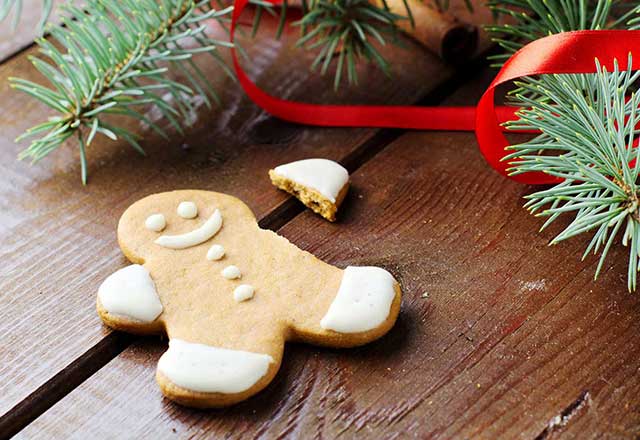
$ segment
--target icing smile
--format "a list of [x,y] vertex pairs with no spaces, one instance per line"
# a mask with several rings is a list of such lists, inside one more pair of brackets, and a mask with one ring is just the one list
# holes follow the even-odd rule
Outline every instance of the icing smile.
[[222,217],[220,212],[217,208],[210,218],[198,228],[187,233],[176,235],[165,235],[161,236],[155,240],[155,243],[161,246],[172,249],[183,249],[198,245],[207,241],[215,235],[220,229],[222,225]]

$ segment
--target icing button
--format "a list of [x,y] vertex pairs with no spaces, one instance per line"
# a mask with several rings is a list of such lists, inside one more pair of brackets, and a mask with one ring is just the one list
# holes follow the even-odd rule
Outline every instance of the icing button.
[[219,260],[223,258],[225,254],[225,250],[223,246],[214,243],[208,251],[206,257],[209,261]]
[[242,302],[253,298],[254,294],[254,289],[252,285],[244,284],[237,287],[234,291],[233,295],[236,302]]
[[235,279],[237,279],[241,277],[241,272],[239,268],[237,266],[233,265],[229,265],[223,269],[221,273],[223,277],[230,280]]

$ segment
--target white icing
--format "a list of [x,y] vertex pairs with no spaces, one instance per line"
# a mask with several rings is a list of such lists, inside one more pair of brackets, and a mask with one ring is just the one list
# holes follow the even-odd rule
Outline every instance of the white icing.
[[166,222],[165,218],[163,214],[151,214],[145,221],[145,227],[149,230],[153,231],[158,232],[162,231],[166,226]]
[[328,329],[343,333],[354,333],[366,331],[376,328],[387,319],[395,294],[394,286],[395,281],[392,275],[385,270],[377,267],[355,267],[351,266],[346,268],[337,294],[325,316],[321,320],[320,324],[323,329]]
[[278,166],[273,170],[276,174],[306,187],[311,188],[317,191],[332,202],[335,202],[340,191],[349,180],[349,175],[346,169],[339,164],[333,161],[325,159],[306,159]]
[[210,218],[198,228],[190,232],[178,235],[164,235],[155,240],[155,243],[161,246],[173,249],[182,249],[198,245],[208,240],[216,234],[220,229],[222,225],[222,217],[220,212],[217,208]]
[[223,277],[230,280],[240,278],[241,276],[241,272],[239,268],[237,266],[233,265],[229,265],[222,270],[221,273]]
[[200,392],[214,392],[228,394],[240,393],[249,389],[261,378],[267,373],[270,364],[275,360],[269,355],[237,350],[225,349],[196,343],[192,343],[174,338],[169,341],[169,348],[161,357],[158,364],[158,370],[177,386],[190,390]]
[[156,291],[155,285],[146,268],[140,265],[134,264],[121,269],[106,278],[99,288],[98,295],[101,304],[109,313],[126,316],[144,322],[153,322],[161,313],[163,308]]
[[254,290],[253,286],[246,284],[242,284],[235,289],[233,294],[235,302],[242,302],[253,298],[254,294]]
[[220,260],[225,255],[225,251],[223,246],[214,243],[208,251],[206,257],[209,261]]
[[188,219],[195,218],[198,214],[198,209],[195,203],[190,201],[184,201],[179,204],[177,210],[178,215],[183,218]]

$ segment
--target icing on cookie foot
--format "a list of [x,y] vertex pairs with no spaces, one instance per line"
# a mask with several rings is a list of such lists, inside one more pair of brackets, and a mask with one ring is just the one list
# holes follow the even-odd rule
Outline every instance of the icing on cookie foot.
[[162,313],[163,307],[158,297],[154,283],[148,271],[142,265],[133,264],[117,271],[105,279],[98,291],[98,297],[103,308],[111,314],[122,315],[143,322],[152,322]]
[[269,171],[269,176],[275,186],[292,194],[308,207],[330,221],[335,221],[335,215],[346,194],[348,188],[349,176],[347,170],[339,164],[333,161],[325,159],[308,159],[281,165]]
[[182,249],[198,245],[212,238],[220,229],[222,225],[222,217],[220,211],[216,209],[210,218],[198,228],[185,234],[175,235],[164,235],[155,240],[155,243],[166,248],[177,249]]
[[173,337],[169,343],[169,348],[161,357],[158,363],[158,370],[177,386],[193,391],[212,393],[223,393],[227,394],[240,393],[249,389],[268,372],[269,365],[275,361],[271,356],[257,353],[214,347],[202,344],[187,342]]
[[359,267],[349,266],[344,271],[344,275],[337,294],[326,314],[320,322],[322,328],[342,333],[354,333],[367,331],[376,328],[388,318],[395,293],[394,287],[396,282],[392,275],[385,270],[377,267]]

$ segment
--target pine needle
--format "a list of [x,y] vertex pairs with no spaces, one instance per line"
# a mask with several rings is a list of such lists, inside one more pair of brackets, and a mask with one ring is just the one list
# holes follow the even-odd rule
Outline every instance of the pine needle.
[[334,82],[334,89],[338,89],[345,74],[350,85],[357,83],[356,63],[362,59],[374,62],[385,74],[389,75],[389,64],[371,42],[382,45],[386,44],[384,36],[390,36],[394,39],[398,38],[396,22],[406,18],[390,12],[387,8],[374,6],[367,0],[318,0],[313,3],[310,12],[294,24],[301,28],[303,34],[297,44],[302,47],[319,51],[312,65],[312,69],[319,67],[322,74],[327,72],[332,61],[337,59]]

